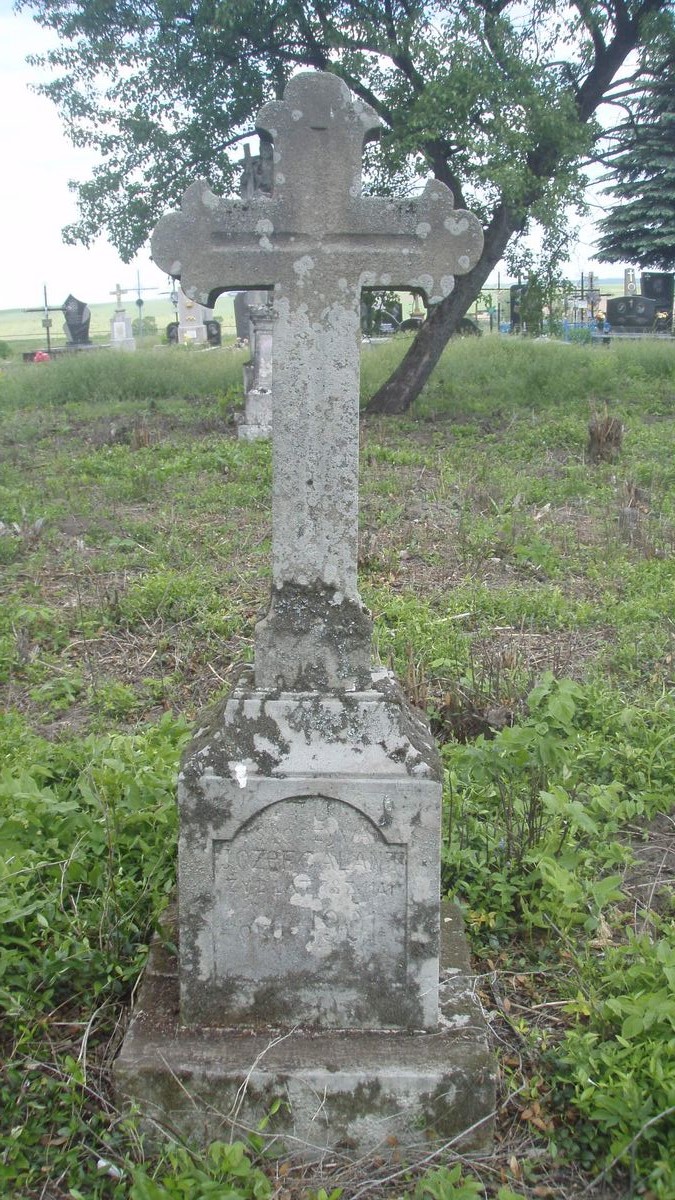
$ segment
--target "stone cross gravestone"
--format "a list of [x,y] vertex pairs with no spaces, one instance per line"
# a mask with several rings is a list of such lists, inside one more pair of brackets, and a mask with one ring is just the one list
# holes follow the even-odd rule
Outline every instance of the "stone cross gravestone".
[[416,287],[436,301],[452,289],[454,271],[468,271],[482,252],[481,226],[470,213],[454,211],[451,192],[434,182],[414,201],[362,197],[360,185],[362,148],[379,121],[335,76],[307,72],[290,81],[283,100],[264,106],[258,122],[273,141],[275,170],[272,195],[219,201],[202,182],[187,190],[181,213],[163,218],[153,236],[153,257],[197,301],[210,306],[220,291],[234,287],[274,288],[273,580],[270,610],[256,628],[255,668],[244,671],[230,698],[210,712],[187,751],[179,778],[179,963],[153,958],[116,1070],[117,1086],[149,1115],[202,1138],[256,1125],[277,1096],[287,1100],[277,1115],[289,1147],[308,1153],[339,1146],[360,1152],[395,1144],[415,1148],[424,1125],[432,1138],[457,1137],[467,1149],[489,1144],[495,1080],[480,1015],[466,985],[467,959],[461,937],[455,937],[451,978],[439,962],[440,764],[428,727],[387,672],[370,667],[370,620],[357,590],[359,316],[361,287]]
[[135,350],[136,343],[133,334],[132,321],[123,306],[122,298],[128,289],[122,289],[118,282],[110,294],[116,296],[116,309],[110,321],[111,348],[123,350]]
[[[454,274],[468,272],[482,250],[482,227],[470,213],[454,211],[452,195],[444,185],[431,180],[420,197],[403,201],[361,195],[361,164],[364,141],[379,129],[379,120],[368,106],[352,101],[338,77],[316,73],[296,76],[288,86],[284,101],[265,105],[257,123],[275,142],[274,194],[244,199],[218,200],[204,183],[195,183],[184,195],[182,211],[163,218],[151,242],[156,263],[180,280],[186,294],[210,308],[225,287],[274,288],[275,328],[274,374],[275,382],[273,521],[273,597],[269,616],[256,637],[256,681],[259,686],[314,686],[351,688],[367,682],[370,668],[370,624],[363,613],[356,585],[360,298],[362,287],[421,289],[433,304],[453,290]],[[317,645],[315,619],[336,632]],[[302,620],[288,620],[288,602]]]

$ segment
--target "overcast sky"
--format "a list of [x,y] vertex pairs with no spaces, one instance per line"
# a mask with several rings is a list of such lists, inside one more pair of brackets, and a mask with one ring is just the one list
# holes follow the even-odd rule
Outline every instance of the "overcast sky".
[[[94,159],[86,150],[74,148],[63,135],[55,106],[47,98],[34,94],[29,86],[41,73],[25,64],[26,54],[46,51],[55,36],[41,29],[28,13],[14,14],[11,0],[0,0],[0,165],[3,173],[0,191],[0,226],[2,233],[0,284],[0,309],[33,307],[42,304],[43,285],[47,284],[49,304],[61,305],[69,292],[88,303],[106,301],[118,282],[122,287],[135,288],[138,272],[142,286],[166,291],[166,277],[151,263],[148,248],[130,265],[122,264],[116,252],[103,238],[89,249],[64,245],[60,229],[77,218],[76,198],[68,188],[69,179],[85,180],[89,175]],[[578,279],[581,272],[599,268],[591,261],[593,233],[591,226],[583,227],[582,239],[573,255],[569,270],[572,280]],[[618,267],[604,267],[599,274],[617,275]]]
[[77,218],[76,198],[68,189],[69,179],[87,179],[94,159],[87,151],[73,147],[63,134],[55,106],[47,98],[33,94],[28,85],[38,79],[39,71],[26,65],[26,54],[43,52],[53,43],[54,35],[41,29],[26,12],[19,15],[12,12],[12,0],[0,0],[0,167],[3,175],[0,190],[0,227],[2,234],[0,285],[0,309],[32,307],[42,304],[43,285],[47,284],[49,303],[59,306],[70,292],[89,304],[106,300],[118,281],[122,287],[135,287],[139,270],[142,285],[166,290],[166,277],[151,263],[148,249],[129,265],[122,264],[115,250],[102,238],[89,249],[64,245],[61,235],[62,227]]

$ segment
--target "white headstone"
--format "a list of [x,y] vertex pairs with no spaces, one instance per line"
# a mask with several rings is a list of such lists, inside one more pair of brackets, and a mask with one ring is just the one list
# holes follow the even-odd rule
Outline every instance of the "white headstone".
[[206,322],[212,318],[212,311],[213,310],[187,297],[180,286],[177,290],[178,300],[178,340],[180,344],[205,344],[208,339]]

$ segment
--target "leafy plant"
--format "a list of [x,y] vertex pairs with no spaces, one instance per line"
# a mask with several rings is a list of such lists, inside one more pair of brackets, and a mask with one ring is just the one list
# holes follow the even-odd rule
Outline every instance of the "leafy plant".
[[444,883],[467,899],[472,916],[490,937],[504,935],[519,919],[529,926],[567,930],[577,925],[593,930],[606,907],[619,898],[620,877],[611,871],[625,860],[625,849],[613,837],[624,820],[654,812],[669,800],[665,760],[660,760],[658,774],[636,778],[633,766],[639,745],[642,755],[663,755],[672,763],[672,740],[638,721],[630,728],[624,712],[606,713],[600,731],[593,728],[595,705],[604,701],[591,690],[547,674],[528,697],[529,716],[515,726],[502,729],[490,738],[480,735],[472,745],[445,744],[442,752],[447,771],[447,840],[443,853]]
[[474,1178],[468,1178],[463,1175],[461,1166],[458,1164],[451,1168],[443,1167],[428,1172],[420,1179],[415,1188],[414,1195],[414,1200],[473,1200],[483,1194],[482,1184]]
[[675,1192],[675,949],[666,929],[659,936],[630,935],[626,944],[609,948],[602,961],[589,957],[580,965],[583,994],[569,1006],[577,1021],[566,1035],[555,1061],[558,1083],[566,1085],[566,1099],[585,1120],[572,1126],[571,1139],[591,1156],[597,1170],[628,1166],[634,1183],[650,1190],[653,1195],[666,1200]]
[[272,1184],[260,1168],[253,1165],[247,1148],[242,1142],[236,1141],[228,1144],[216,1141],[210,1144],[203,1156],[179,1147],[167,1151],[166,1160],[152,1177],[140,1166],[133,1171],[133,1180],[129,1195],[131,1200],[219,1200],[265,1200],[272,1195]]

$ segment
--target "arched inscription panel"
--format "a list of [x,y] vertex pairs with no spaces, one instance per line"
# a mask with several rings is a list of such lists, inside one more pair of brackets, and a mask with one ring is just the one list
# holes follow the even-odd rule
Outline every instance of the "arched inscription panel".
[[387,844],[373,823],[349,804],[316,795],[275,802],[247,822],[231,841],[214,841],[215,928],[224,932],[215,935],[214,951],[216,976],[222,980],[229,976],[263,982],[275,976],[300,975],[306,980],[345,982],[345,975],[358,986],[359,973],[372,974],[375,950],[380,969],[391,983],[405,982],[406,847]]

